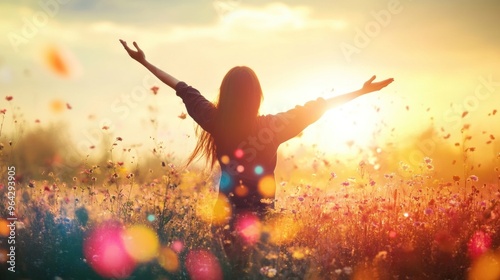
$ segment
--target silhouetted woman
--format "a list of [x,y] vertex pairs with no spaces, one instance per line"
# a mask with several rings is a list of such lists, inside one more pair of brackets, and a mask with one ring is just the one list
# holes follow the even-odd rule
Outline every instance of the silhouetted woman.
[[[277,159],[277,150],[280,144],[296,136],[309,125],[318,120],[326,110],[338,106],[367,93],[380,90],[392,82],[393,78],[374,83],[375,76],[371,77],[360,90],[327,99],[319,98],[280,114],[259,116],[259,110],[263,94],[258,78],[250,68],[242,66],[233,67],[225,76],[221,84],[217,102],[213,103],[204,98],[199,91],[156,67],[147,61],[144,53],[134,41],[135,50],[130,49],[125,41],[120,40],[129,55],[144,66],[164,83],[176,90],[176,94],[184,101],[188,113],[203,130],[188,162],[201,155],[206,157],[208,163],[213,166],[217,161],[221,169],[219,191],[226,195],[232,206],[232,218],[223,237],[233,241],[225,248],[230,260],[235,260],[244,248],[234,245],[239,242],[233,238],[234,220],[240,215],[251,213],[261,217],[274,206],[275,188],[274,172]],[[239,263],[235,269],[241,271],[243,264]]]

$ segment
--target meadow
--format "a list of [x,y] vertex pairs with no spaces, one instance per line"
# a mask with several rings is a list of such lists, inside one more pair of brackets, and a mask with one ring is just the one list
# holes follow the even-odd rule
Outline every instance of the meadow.
[[[490,142],[479,146],[472,145],[474,124],[466,124],[457,132],[463,136],[457,150],[441,149],[431,157],[423,154],[418,162],[407,163],[402,160],[405,151],[393,151],[389,148],[371,147],[359,153],[371,156],[347,162],[310,147],[301,147],[308,152],[299,158],[292,153],[279,155],[278,192],[275,209],[262,220],[252,216],[241,225],[238,232],[249,239],[248,245],[259,249],[263,243],[270,244],[272,249],[256,254],[256,279],[500,279],[500,170],[500,151],[494,135],[483,133]],[[155,140],[155,147],[139,157],[133,152],[133,145],[120,137],[110,137],[94,148],[92,155],[76,154],[64,136],[64,124],[32,126],[25,123],[19,109],[8,108],[1,111],[2,124],[12,121],[14,129],[6,134],[0,127],[0,191],[1,199],[0,218],[0,279],[221,279],[227,266],[211,231],[211,223],[223,223],[229,214],[226,198],[217,194],[213,172],[197,167],[186,168],[160,140]],[[12,238],[8,217],[16,217],[14,251],[9,242]],[[12,250],[15,252],[15,272],[9,271]],[[16,192],[13,207],[8,207],[12,190]],[[490,159],[482,161],[477,153],[488,153]]]

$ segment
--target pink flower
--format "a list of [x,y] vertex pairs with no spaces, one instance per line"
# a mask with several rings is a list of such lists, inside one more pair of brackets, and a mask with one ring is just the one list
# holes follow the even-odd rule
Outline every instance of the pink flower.
[[468,178],[472,181],[477,182],[478,181],[478,177],[476,175],[472,175]]

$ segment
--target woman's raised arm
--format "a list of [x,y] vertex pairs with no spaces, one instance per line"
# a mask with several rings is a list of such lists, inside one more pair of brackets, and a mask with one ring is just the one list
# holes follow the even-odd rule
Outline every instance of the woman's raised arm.
[[338,96],[333,97],[326,100],[327,104],[327,108],[330,109],[339,106],[352,100],[358,97],[371,92],[377,91],[385,87],[395,80],[391,78],[378,82],[373,82],[377,76],[373,75],[369,80],[364,83],[362,88],[358,90]]
[[141,64],[149,70],[153,74],[164,83],[170,87],[174,89],[179,82],[179,80],[169,74],[158,68],[146,60],[144,52],[141,50],[136,42],[133,42],[134,47],[138,50],[133,50],[127,45],[126,41],[120,39],[121,43],[129,55],[129,56]]

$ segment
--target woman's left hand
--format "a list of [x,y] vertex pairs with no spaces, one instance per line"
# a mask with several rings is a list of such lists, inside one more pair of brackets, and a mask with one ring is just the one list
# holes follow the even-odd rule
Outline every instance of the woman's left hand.
[[129,55],[129,56],[140,63],[142,63],[146,61],[145,55],[143,51],[139,48],[138,44],[134,41],[133,44],[137,51],[135,51],[128,47],[127,43],[123,40],[120,39],[120,41],[123,46]]

